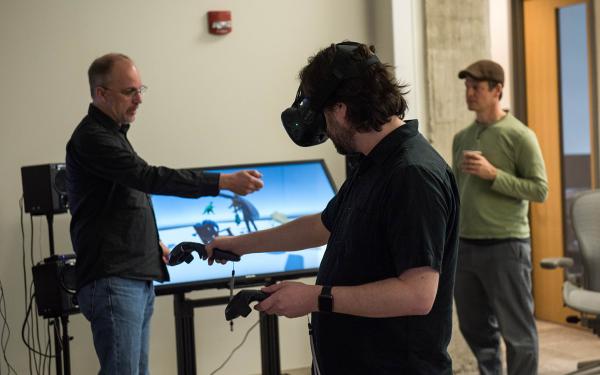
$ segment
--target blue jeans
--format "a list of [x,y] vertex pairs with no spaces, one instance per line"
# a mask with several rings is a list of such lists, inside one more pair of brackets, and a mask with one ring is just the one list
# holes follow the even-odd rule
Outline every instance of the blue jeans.
[[101,366],[99,374],[122,375],[149,375],[148,365],[149,331],[155,295],[152,282],[116,277],[108,277],[88,283],[79,290],[77,297],[82,314],[90,321],[93,335],[94,345]]

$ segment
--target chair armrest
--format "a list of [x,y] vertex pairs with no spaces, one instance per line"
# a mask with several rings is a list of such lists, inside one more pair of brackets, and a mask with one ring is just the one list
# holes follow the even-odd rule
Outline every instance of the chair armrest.
[[545,258],[540,261],[540,263],[541,267],[545,269],[568,268],[572,267],[574,264],[574,262],[572,258],[565,257],[562,257],[558,258]]
[[583,289],[567,281],[563,285],[563,300],[567,306],[580,312],[596,315],[600,315],[600,292],[596,292],[589,290]]

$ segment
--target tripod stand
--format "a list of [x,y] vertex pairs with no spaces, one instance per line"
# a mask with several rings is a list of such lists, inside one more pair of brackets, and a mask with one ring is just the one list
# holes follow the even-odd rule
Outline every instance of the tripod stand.
[[[52,322],[54,335],[55,354],[56,364],[56,375],[70,375],[70,356],[69,341],[73,338],[68,335],[68,313],[59,318],[53,318]],[[61,336],[61,324],[62,326],[62,339]],[[63,370],[63,364],[64,366],[64,373]]]
[[67,269],[75,263],[68,263],[67,259],[75,256],[55,256],[53,225],[53,214],[58,213],[66,213],[68,207],[66,187],[66,163],[51,163],[46,164],[21,167],[21,173],[23,188],[24,211],[33,215],[46,215],[48,226],[50,257],[32,267],[36,304],[38,308],[38,315],[48,319],[53,326],[56,366],[56,375],[70,375],[70,359],[68,327],[68,315],[78,311],[77,307],[72,300],[73,288],[65,288],[65,277]]
[[[52,318],[51,324],[53,325],[54,341],[55,350],[56,370],[56,375],[70,375],[70,348],[69,344],[72,337],[68,335],[69,310],[60,308],[60,319],[56,316]],[[50,258],[46,259],[57,260],[57,256],[55,254],[53,229],[53,213],[46,214],[48,226],[49,240]]]

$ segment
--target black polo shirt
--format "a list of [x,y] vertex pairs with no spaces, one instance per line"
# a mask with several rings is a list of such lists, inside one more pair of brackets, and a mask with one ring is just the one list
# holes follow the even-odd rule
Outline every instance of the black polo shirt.
[[[148,165],[133,149],[126,136],[129,125],[119,125],[95,106],[90,104],[88,113],[76,128],[66,148],[67,189],[70,211],[72,215],[70,227],[72,243],[76,254],[76,268],[79,287],[93,280],[109,276],[117,276],[145,280],[169,280],[168,272],[163,262],[154,215],[149,194],[175,195],[185,197],[195,197],[218,194],[219,174],[207,174],[187,169],[173,169]],[[164,144],[155,147],[165,148]]]
[[451,360],[447,352],[452,326],[452,301],[457,252],[459,197],[454,177],[449,166],[418,131],[418,122],[413,120],[395,130],[378,143],[369,155],[362,158],[358,167],[342,186],[339,192],[330,202],[322,214],[322,221],[331,234],[319,271],[316,283],[320,285],[346,286],[359,285],[398,276],[410,268],[429,266],[441,272],[434,306],[428,315],[391,318],[368,318],[339,314],[313,313],[313,325],[317,359],[322,374],[451,374]]

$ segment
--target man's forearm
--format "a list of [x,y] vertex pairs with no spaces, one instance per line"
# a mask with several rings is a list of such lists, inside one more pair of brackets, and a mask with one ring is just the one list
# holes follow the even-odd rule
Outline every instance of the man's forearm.
[[540,177],[521,178],[514,176],[500,170],[497,177],[492,184],[492,190],[514,198],[538,202],[543,202],[546,198],[548,191],[548,187],[547,182],[544,177],[540,176]]
[[277,227],[244,235],[238,237],[238,248],[240,254],[244,254],[260,252],[281,251],[289,251],[298,250],[320,246],[326,244],[329,237],[329,233],[322,223],[320,213],[301,217]]

